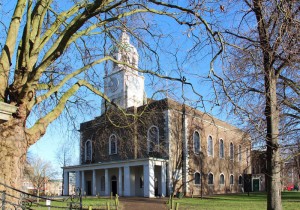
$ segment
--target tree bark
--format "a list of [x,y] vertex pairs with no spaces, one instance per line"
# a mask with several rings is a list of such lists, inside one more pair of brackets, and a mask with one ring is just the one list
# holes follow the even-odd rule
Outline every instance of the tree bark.
[[266,140],[267,152],[267,210],[282,210],[281,195],[281,181],[280,172],[281,168],[280,159],[280,153],[278,140],[279,132],[279,112],[277,100],[277,88],[278,77],[275,70],[272,66],[274,57],[273,56],[273,50],[270,44],[270,38],[267,32],[268,28],[265,22],[263,11],[262,0],[253,0],[253,10],[256,17],[258,33],[259,37],[260,47],[263,57],[263,67],[265,87],[265,101],[266,99],[265,113],[267,128]]
[[[21,189],[21,183],[23,171],[23,167],[26,160],[26,154],[28,147],[26,139],[25,130],[22,120],[18,119],[13,119],[13,120],[0,124],[0,145],[1,149],[0,156],[0,182],[4,184],[17,189]],[[7,194],[10,194],[19,197],[19,193],[8,188],[7,188],[1,184],[0,187],[0,192],[5,190]],[[8,200],[12,202],[11,197],[7,197]]]
[[265,113],[267,125],[266,146],[267,144],[267,190],[268,194],[267,199],[267,210],[282,210],[281,197],[281,173],[280,175],[281,167],[281,162],[279,146],[278,140],[279,128],[278,130],[279,124],[279,112],[277,104],[276,85],[276,79],[273,73],[269,73],[266,77],[265,85],[266,87],[266,109]]

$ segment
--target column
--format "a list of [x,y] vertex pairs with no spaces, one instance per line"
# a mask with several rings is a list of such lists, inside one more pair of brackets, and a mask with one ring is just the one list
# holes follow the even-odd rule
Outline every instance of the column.
[[130,185],[131,187],[130,176],[130,167],[128,166],[124,166],[124,196],[129,196],[131,195],[130,191],[131,193]]
[[110,192],[109,185],[110,187],[109,182],[110,182],[108,173],[108,169],[105,169],[105,195],[108,196],[110,195]]
[[161,166],[161,196],[164,197],[166,196],[166,164],[164,161]]
[[64,186],[63,194],[65,195],[69,195],[69,172],[64,171],[64,184],[63,188]]
[[150,198],[155,196],[154,187],[154,181],[155,177],[154,172],[154,165],[152,161],[149,161],[147,165],[146,163],[143,167],[144,169],[144,197],[148,197]]
[[119,196],[123,196],[122,181],[122,167],[119,168],[118,182],[118,186],[119,190],[118,188],[118,194]]
[[86,195],[85,182],[85,171],[82,171],[81,174],[81,193],[82,195]]
[[96,189],[97,191],[96,186],[97,186],[96,181],[96,170],[93,170],[92,179],[92,195],[96,196]]
[[76,171],[76,173],[75,171],[76,176],[75,189],[76,187],[75,191],[76,190],[79,188],[81,188],[80,178],[82,177],[80,177],[81,173],[80,171]]

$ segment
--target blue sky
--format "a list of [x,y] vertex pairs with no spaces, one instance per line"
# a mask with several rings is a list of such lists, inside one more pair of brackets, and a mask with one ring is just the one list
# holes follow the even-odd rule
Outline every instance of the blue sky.
[[[173,42],[171,44],[167,41],[161,43],[161,48],[159,52],[161,57],[162,71],[161,73],[170,76],[177,77],[184,76],[187,78],[187,82],[192,82],[197,92],[204,96],[206,111],[207,111],[224,120],[226,116],[225,114],[218,115],[220,111],[217,106],[212,109],[210,101],[214,99],[213,92],[210,84],[207,80],[207,76],[209,71],[209,62],[211,58],[208,53],[207,48],[203,48],[197,55],[197,59],[193,59],[195,62],[186,62],[189,60],[185,60],[184,56],[192,47],[191,42],[192,38],[188,35],[188,27],[178,27],[178,24],[172,21],[158,17],[157,19],[153,18],[153,20],[158,21],[161,25],[161,30],[164,30],[169,33],[172,32],[172,38]],[[79,132],[75,130],[79,129],[80,123],[92,119],[100,114],[101,99],[98,97],[91,97],[88,99],[92,100],[96,108],[93,112],[89,112],[83,115],[78,114],[73,126],[68,122],[66,122],[62,119],[57,120],[49,126],[45,135],[34,145],[28,150],[32,154],[37,155],[43,159],[49,161],[59,169],[56,156],[57,152],[61,144],[66,142],[70,147],[72,154],[73,164],[78,164],[79,142]],[[177,82],[173,82],[164,80],[154,80],[153,84],[150,76],[144,75],[146,80],[146,85],[145,87],[148,97],[151,97],[155,91],[167,87],[172,88],[173,95],[176,95],[178,100],[181,100],[181,84]],[[189,87],[184,87],[185,98],[191,101],[196,98]],[[140,67],[146,69],[154,65],[144,58],[140,56]],[[171,45],[172,48],[177,49],[178,65],[171,58],[175,58],[168,51]],[[4,2],[1,6],[11,6],[16,2],[4,0]],[[103,65],[99,65],[94,68],[98,68],[103,74]],[[3,12],[1,19],[5,19]],[[171,96],[171,90],[168,95]],[[193,33],[197,33],[196,29]],[[151,21],[150,16],[148,21]],[[162,98],[163,94],[159,97]]]

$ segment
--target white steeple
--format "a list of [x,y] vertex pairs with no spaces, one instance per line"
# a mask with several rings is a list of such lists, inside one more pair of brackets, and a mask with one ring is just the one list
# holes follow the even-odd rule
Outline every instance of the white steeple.
[[[114,58],[115,59],[120,62],[126,63],[129,65],[135,67],[133,68],[138,68],[138,64],[139,56],[137,50],[130,42],[130,38],[126,31],[127,30],[123,30],[121,35],[120,38],[120,42],[115,46],[111,52],[111,54]],[[118,71],[121,70],[129,70],[131,71],[134,70],[129,67],[125,65],[119,64],[114,64],[112,68],[112,72]],[[138,72],[134,71],[133,72],[137,73]]]
[[[104,92],[108,97],[122,108],[126,108],[134,106],[136,107],[140,106],[144,104],[144,77],[138,74],[138,66],[139,56],[137,50],[130,42],[130,38],[126,31],[123,30],[119,40],[121,40],[116,45],[111,52],[112,57],[120,63],[115,63],[113,63],[108,74],[104,78]],[[101,111],[104,113],[106,108],[110,106],[103,98]],[[128,66],[123,64],[119,64],[122,63],[127,63]]]

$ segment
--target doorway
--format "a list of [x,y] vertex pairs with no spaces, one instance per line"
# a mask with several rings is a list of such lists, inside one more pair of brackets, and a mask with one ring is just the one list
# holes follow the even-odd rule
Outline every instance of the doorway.
[[259,192],[259,187],[260,179],[253,179],[253,191],[255,192]]
[[91,181],[87,181],[87,188],[86,195],[92,195],[92,182]]
[[112,176],[111,179],[111,191],[114,197],[117,193],[117,177],[116,176]]

